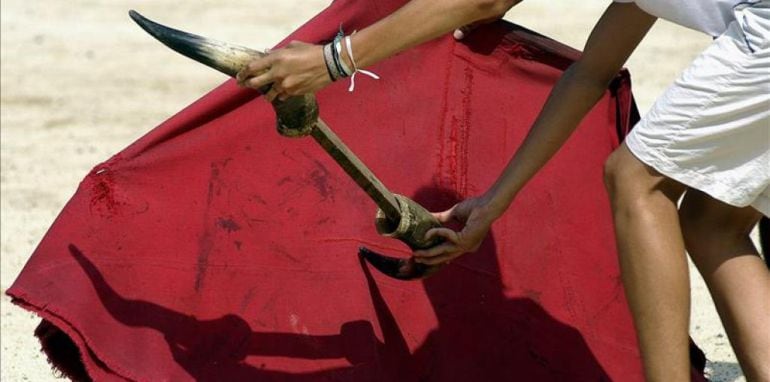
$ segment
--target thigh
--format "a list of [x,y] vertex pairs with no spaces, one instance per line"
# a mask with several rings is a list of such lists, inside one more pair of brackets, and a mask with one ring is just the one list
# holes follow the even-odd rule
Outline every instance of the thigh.
[[719,236],[727,235],[739,238],[746,238],[762,216],[760,212],[751,206],[743,207],[737,207],[724,203],[697,189],[688,189],[682,201],[680,209],[680,219],[684,232],[690,231]]
[[733,23],[728,31],[713,42],[664,93],[626,138],[626,143],[634,155],[663,174],[693,188],[704,191],[713,197],[731,205],[741,207],[753,205],[770,216],[770,202],[764,194],[770,185],[770,85],[770,48],[758,49],[752,53],[745,45],[744,35],[738,23]]
[[699,190],[689,189],[682,200],[679,213],[681,227],[686,248],[694,263],[712,289],[719,283],[726,287],[730,284],[737,283],[742,284],[748,278],[759,277],[760,280],[767,277],[767,271],[749,235],[763,215],[752,207],[736,207],[724,203]]

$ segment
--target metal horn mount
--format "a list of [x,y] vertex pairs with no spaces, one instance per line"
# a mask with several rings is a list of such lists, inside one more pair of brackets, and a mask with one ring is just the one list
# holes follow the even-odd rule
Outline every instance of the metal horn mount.
[[[440,243],[442,239],[424,240],[425,231],[442,225],[423,207],[406,197],[392,194],[381,182],[319,117],[318,106],[314,94],[307,95],[291,97],[284,101],[275,100],[271,103],[277,115],[277,130],[282,135],[290,137],[302,137],[310,135],[370,197],[379,207],[375,221],[378,233],[403,241],[412,249],[425,249]],[[207,38],[164,26],[146,18],[131,9],[128,14],[146,32],[176,52],[228,75],[233,77],[252,60],[266,54],[255,50]],[[385,256],[361,247],[359,254],[374,267],[386,275],[403,280],[419,279],[433,274],[440,267],[417,264],[412,257],[408,259]],[[264,95],[269,89],[269,85],[258,90]]]
[[[396,223],[387,216],[383,210],[378,210],[375,220],[375,224],[378,234],[400,240],[406,244],[412,249],[424,249],[432,247],[441,243],[442,239],[435,237],[430,240],[425,240],[425,233],[432,228],[441,227],[440,222],[422,206],[416,202],[404,196],[396,194],[395,196],[400,208],[400,218]],[[362,246],[359,250],[359,254],[377,269],[386,274],[397,279],[408,280],[418,277],[426,277],[436,272],[440,267],[427,265],[415,262],[413,257],[409,258],[397,258],[383,255],[370,250]]]

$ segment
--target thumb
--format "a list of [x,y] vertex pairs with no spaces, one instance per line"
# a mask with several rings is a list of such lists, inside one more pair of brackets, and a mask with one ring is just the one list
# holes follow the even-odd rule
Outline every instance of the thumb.
[[493,17],[473,22],[469,24],[456,29],[453,33],[453,37],[457,40],[461,40],[465,38],[468,34],[481,25],[490,23],[500,18],[501,16]]
[[475,29],[478,24],[479,23],[474,22],[474,23],[469,24],[456,29],[453,33],[453,37],[457,40],[461,40],[465,38],[473,29]]
[[441,212],[431,213],[440,223],[444,224],[451,221],[453,217],[454,212],[457,205],[455,205],[449,209]]

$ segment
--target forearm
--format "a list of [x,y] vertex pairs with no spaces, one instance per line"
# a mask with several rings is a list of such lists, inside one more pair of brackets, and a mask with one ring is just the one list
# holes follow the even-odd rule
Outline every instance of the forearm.
[[[364,68],[412,47],[472,23],[500,17],[511,7],[522,0],[412,0],[392,14],[353,35],[340,46],[339,58],[350,68]],[[260,58],[256,58],[238,73],[237,80],[240,85],[256,89],[260,89],[269,84],[273,85],[266,96],[269,101],[316,92],[336,79],[328,69],[324,57],[323,46],[304,43],[295,41]],[[348,42],[352,46],[353,52],[348,52]],[[354,56],[356,66],[352,61]]]
[[352,42],[356,60],[359,67],[366,67],[412,47],[447,33],[457,28],[473,22],[504,14],[509,8],[522,0],[412,0],[397,11],[374,24],[356,33],[352,38]]
[[500,214],[506,209],[521,189],[537,172],[562,146],[583,118],[603,95],[609,82],[607,78],[598,78],[582,68],[579,62],[568,69],[554,87],[537,119],[519,149],[509,162],[501,175],[486,195],[494,211]]
[[580,60],[571,66],[556,84],[526,138],[495,183],[484,196],[489,202],[491,210],[497,215],[502,214],[523,187],[534,175],[561,147],[583,118],[603,95],[609,84],[623,64],[655,22],[655,18],[641,10],[634,4],[612,3],[592,31]]

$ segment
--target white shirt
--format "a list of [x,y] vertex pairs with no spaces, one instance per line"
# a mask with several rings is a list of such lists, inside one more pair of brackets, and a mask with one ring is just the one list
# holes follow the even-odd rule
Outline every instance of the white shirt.
[[735,12],[737,7],[758,3],[758,0],[645,0],[613,0],[617,2],[626,3],[634,2],[642,10],[652,15],[692,29],[706,33],[714,37],[721,35],[732,21],[736,20]]

